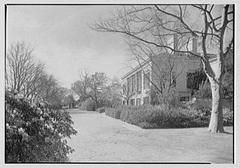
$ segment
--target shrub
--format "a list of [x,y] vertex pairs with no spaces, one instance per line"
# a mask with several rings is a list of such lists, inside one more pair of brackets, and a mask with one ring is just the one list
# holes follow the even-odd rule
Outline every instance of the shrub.
[[89,98],[90,99],[85,100],[81,105],[80,108],[82,110],[91,111],[95,111],[96,109],[96,104],[93,100]]
[[210,84],[208,80],[206,80],[206,81],[202,83],[199,85],[199,89],[195,94],[195,96],[202,99],[203,98],[211,98],[212,96]]
[[157,89],[152,89],[150,95],[151,93],[151,104],[154,105],[163,105],[168,107],[169,109],[173,107],[175,108],[176,107],[181,107],[182,105],[182,103],[181,103],[178,95],[175,89],[170,89],[170,91],[165,91],[164,93],[160,94],[155,90]]
[[224,125],[228,126],[232,126],[233,124],[233,111],[232,110],[227,108],[223,108],[223,117]]
[[120,109],[112,108],[105,108],[105,114],[111,117],[116,119],[120,119],[121,111]]
[[177,108],[171,108],[169,112],[169,107],[165,106],[157,106],[145,105],[143,106],[123,106],[120,108],[118,108],[118,111],[120,111],[120,119],[126,122],[137,125],[143,128],[177,128],[190,127],[190,123],[191,117],[187,109]]
[[[210,112],[208,107],[203,107],[203,104],[200,103],[195,106],[190,108],[177,107],[169,109],[168,106],[164,106],[160,105],[156,106],[149,105],[137,106],[122,106],[115,109],[111,108],[107,109],[105,113],[110,116],[118,119],[120,113],[120,120],[139,126],[143,128],[177,128],[200,127],[207,127],[209,123],[210,117]],[[224,115],[224,125],[232,125],[232,112],[225,110]]]
[[52,108],[48,103],[44,102],[40,102],[32,104],[27,100],[19,97],[9,92],[6,92],[5,99],[6,130],[5,139],[6,137],[5,146],[5,152],[6,162],[26,162],[55,161],[68,161],[67,154],[73,152],[73,149],[67,145],[66,137],[69,137],[77,132],[72,126],[73,122],[70,115],[65,111]]
[[[211,102],[208,100],[199,100],[190,106],[184,107],[175,107],[169,108],[168,105],[159,105],[151,106],[153,105],[131,106],[120,106],[117,108],[109,108],[105,109],[105,114],[114,118],[120,119],[125,122],[139,126],[143,128],[178,128],[201,127],[206,127],[209,125],[211,109]],[[224,123],[225,127],[227,124],[228,126],[233,125],[233,111],[227,108],[226,107],[223,111]]]
[[211,113],[211,100],[209,99],[197,99],[195,103],[187,107],[189,108],[197,111],[199,115],[209,116]]
[[105,111],[105,107],[101,107],[96,110],[96,111],[100,113],[106,112]]

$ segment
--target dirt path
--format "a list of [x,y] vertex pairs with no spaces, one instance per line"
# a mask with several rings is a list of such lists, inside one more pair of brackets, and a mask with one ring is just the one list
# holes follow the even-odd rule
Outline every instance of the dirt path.
[[78,130],[78,134],[69,140],[68,144],[76,150],[69,156],[70,160],[78,162],[85,161],[138,161],[142,162],[147,161],[170,162],[200,162],[223,163],[232,163],[233,157],[233,142],[232,127],[225,128],[230,134],[210,134],[206,128],[174,129],[150,129],[146,130],[138,127],[127,124],[119,120],[113,119],[105,115],[94,112],[85,112],[78,110],[69,110],[74,121],[74,128]]

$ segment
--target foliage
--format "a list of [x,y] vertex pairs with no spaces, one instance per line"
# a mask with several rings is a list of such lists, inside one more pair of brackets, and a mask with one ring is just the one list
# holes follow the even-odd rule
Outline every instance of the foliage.
[[196,72],[188,73],[187,74],[187,88],[194,90],[196,90],[194,89],[198,90],[200,85],[201,84],[206,81],[207,76],[206,75],[203,70],[203,69],[198,70],[200,69],[196,70],[194,71]]
[[79,100],[80,102],[84,102],[88,100],[89,99],[93,100],[97,108],[105,106],[110,107],[115,107],[121,104],[120,94],[120,90],[119,90],[121,86],[119,81],[117,80],[119,79],[114,79],[111,81],[109,81],[105,73],[95,72],[95,73],[90,75],[90,74],[85,73],[85,74],[80,76],[80,80],[75,82],[72,86],[72,90],[76,93],[77,93],[80,98]]
[[76,104],[75,100],[72,94],[68,94],[70,95],[65,96],[63,100],[63,104],[68,106],[70,108],[74,108]]
[[16,43],[11,45],[7,54],[6,61],[6,74],[5,78],[6,82],[6,86],[10,88],[11,90],[15,90],[20,93],[24,95],[24,97],[28,97],[32,99],[37,96],[39,92],[39,88],[42,83],[41,82],[44,75],[45,75],[44,70],[44,65],[41,63],[36,63],[34,60],[33,55],[33,51],[34,50],[29,47],[23,42],[18,42]]
[[81,104],[80,109],[82,110],[91,111],[95,111],[97,107],[95,102],[91,99],[90,98],[86,100]]
[[175,89],[172,89],[168,91],[161,94],[158,93],[156,89],[152,88],[151,91],[150,96],[151,94],[151,104],[153,105],[157,105],[168,106],[169,109],[173,107],[177,107],[181,106],[181,101],[180,103],[179,97]]
[[29,47],[23,42],[18,42],[11,45],[7,54],[6,63],[6,74],[5,76],[6,86],[9,90],[14,91],[21,94],[26,98],[28,98],[32,101],[36,101],[37,99],[41,99],[46,101],[57,108],[61,108],[63,99],[66,95],[66,88],[59,87],[57,80],[52,75],[48,75],[45,70],[45,65],[36,61],[33,55],[33,50]]
[[228,108],[223,108],[223,118],[224,124],[228,126],[232,126],[233,124],[233,111]]
[[102,106],[105,105],[103,106],[112,107],[116,107],[122,104],[121,95],[121,85],[118,79],[116,78],[114,78],[114,80],[113,78],[106,88],[104,92],[104,97],[102,98],[103,102]]
[[211,98],[212,96],[210,84],[208,80],[206,80],[206,81],[202,83],[199,85],[199,89],[195,94],[196,97],[199,98],[203,99],[207,98]]
[[211,111],[211,99],[197,99],[191,106],[190,104],[188,108],[195,110],[203,114],[204,115],[210,115]]
[[67,141],[66,138],[70,138],[71,135],[75,135],[77,132],[72,126],[73,122],[70,115],[65,111],[52,108],[51,105],[46,102],[40,101],[33,104],[28,99],[19,97],[19,95],[15,95],[10,92],[6,91],[5,100],[6,129],[5,150],[6,162],[28,162],[55,161],[59,162],[68,160],[67,155],[73,151],[73,149],[67,145]]
[[117,108],[105,108],[105,114],[113,118],[120,119],[120,115],[122,111],[121,109]]
[[222,88],[223,90],[223,94],[224,98],[232,99],[234,94],[233,85],[234,87],[233,76],[234,72],[233,61],[233,50],[230,50],[230,51],[224,60],[225,66],[224,64],[225,68],[223,76],[223,84]]
[[[107,115],[117,119],[139,126],[143,128],[178,128],[201,127],[207,127],[210,119],[210,113],[207,113],[206,110],[201,108],[201,105],[196,105],[196,107],[186,108],[180,107],[170,108],[169,110],[168,106],[160,105],[153,106],[151,105],[145,105],[141,106],[121,106],[116,109],[110,108],[105,109],[106,116]],[[232,118],[232,112],[228,111],[224,116],[224,125],[232,125],[233,121]],[[120,114],[120,118],[119,117]]]
[[95,110],[100,113],[104,113],[105,111],[105,107],[101,107]]

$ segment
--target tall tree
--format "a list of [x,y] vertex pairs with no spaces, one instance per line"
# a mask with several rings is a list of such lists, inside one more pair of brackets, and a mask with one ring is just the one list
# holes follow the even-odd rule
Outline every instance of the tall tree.
[[95,74],[91,75],[90,79],[90,83],[89,87],[90,87],[89,95],[94,102],[95,102],[97,107],[99,107],[100,103],[103,98],[104,94],[104,91],[107,86],[107,78],[105,74],[103,73],[96,72]]
[[[123,7],[123,10],[120,10],[110,19],[100,21],[94,24],[93,29],[97,31],[119,33],[123,34],[132,40],[136,40],[154,47],[172,51],[176,54],[183,54],[199,58],[203,65],[204,70],[211,84],[212,98],[212,108],[211,117],[209,125],[209,131],[214,132],[224,132],[223,123],[222,102],[222,95],[221,91],[224,66],[224,59],[233,45],[233,23],[234,5],[214,5],[210,4],[208,5],[165,5],[143,6],[139,6]],[[199,41],[201,46],[201,53],[194,52],[189,49],[189,44],[196,39]],[[167,41],[159,40],[165,37],[170,37],[172,36],[176,37],[174,41],[178,41],[179,42],[172,45]],[[214,53],[216,56],[215,64],[211,64],[211,60],[210,53]],[[197,46],[193,46],[194,49]]]
[[6,63],[7,61],[6,76],[6,86],[13,90],[17,91],[19,93],[23,94],[24,97],[27,97],[32,99],[37,96],[36,95],[37,90],[40,84],[40,80],[44,73],[44,65],[40,63],[36,63],[33,58],[33,53],[32,55],[33,50],[24,43],[17,42],[16,44],[11,45],[7,54],[7,58]]
[[71,88],[79,97],[80,101],[85,101],[88,97],[89,99],[89,93],[88,95],[89,90],[90,80],[90,75],[86,72],[81,72],[79,76],[79,80],[73,83],[71,87]]
[[90,98],[96,103],[97,107],[99,106],[104,96],[104,91],[106,90],[107,84],[108,79],[104,73],[96,72],[94,74],[90,75],[89,74],[85,72],[80,75],[80,80],[77,81],[73,83],[72,88],[73,91],[79,96],[81,101],[85,101],[86,99]]

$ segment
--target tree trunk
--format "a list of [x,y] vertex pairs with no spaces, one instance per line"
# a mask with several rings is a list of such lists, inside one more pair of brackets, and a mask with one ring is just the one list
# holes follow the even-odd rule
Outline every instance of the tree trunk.
[[222,132],[224,132],[223,123],[223,113],[222,109],[221,92],[221,80],[214,80],[213,78],[209,77],[210,82],[211,86],[212,96],[212,108],[210,121],[208,130],[213,133]]

